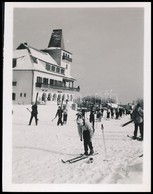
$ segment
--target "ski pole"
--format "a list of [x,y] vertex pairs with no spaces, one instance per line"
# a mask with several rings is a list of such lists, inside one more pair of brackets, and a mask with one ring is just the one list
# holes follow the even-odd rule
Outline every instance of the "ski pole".
[[[30,113],[32,112],[28,109],[30,108],[26,108]],[[37,117],[37,122],[39,120]]]
[[30,113],[32,112],[28,109],[30,108],[26,108]]
[[51,120],[51,121],[55,121],[54,120],[56,117]]
[[105,157],[104,161],[107,161],[106,146],[105,143],[104,131],[104,127],[102,123],[101,125],[101,128],[102,132],[104,145]]

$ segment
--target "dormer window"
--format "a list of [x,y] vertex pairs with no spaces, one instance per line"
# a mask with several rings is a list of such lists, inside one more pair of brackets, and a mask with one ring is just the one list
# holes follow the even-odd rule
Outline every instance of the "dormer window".
[[64,74],[64,69],[61,69],[61,73]]
[[57,67],[56,70],[57,74],[58,73],[60,72],[60,68]]
[[55,67],[53,65],[52,67],[52,71],[54,72],[55,71]]
[[49,70],[50,70],[50,65],[48,64],[46,64],[46,69]]

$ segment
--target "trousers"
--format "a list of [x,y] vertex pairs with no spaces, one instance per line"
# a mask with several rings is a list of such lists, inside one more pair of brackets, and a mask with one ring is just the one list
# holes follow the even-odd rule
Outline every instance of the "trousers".
[[143,140],[143,122],[141,123],[135,123],[134,126],[134,137],[137,137],[137,132],[139,127],[141,137]]
[[84,145],[84,149],[85,153],[88,153],[88,149],[90,149],[90,152],[93,152],[93,148],[91,139],[90,134],[88,130],[87,130],[83,131],[83,133]]

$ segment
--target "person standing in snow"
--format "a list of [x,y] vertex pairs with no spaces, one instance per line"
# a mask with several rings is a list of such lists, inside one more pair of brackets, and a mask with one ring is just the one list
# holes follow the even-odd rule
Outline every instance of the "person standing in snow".
[[68,111],[66,106],[64,106],[63,109],[63,124],[66,124],[67,122]]
[[90,149],[90,151],[89,155],[93,155],[94,153],[92,142],[93,130],[93,129],[90,122],[83,117],[82,118],[82,114],[78,114],[77,117],[76,124],[77,122],[78,131],[81,142],[83,137],[84,147],[84,152],[85,150],[84,154],[87,155],[88,155],[88,149]]
[[119,117],[119,108],[117,106],[116,111],[116,118],[114,119],[118,119]]
[[81,112],[83,117],[85,118],[85,109],[82,109]]
[[32,107],[31,115],[29,123],[30,126],[33,118],[34,116],[35,120],[36,126],[38,124],[38,120],[37,116],[38,112],[37,107],[37,103],[34,104],[33,102],[31,109]]
[[110,119],[110,108],[108,106],[107,111],[107,118],[105,119]]
[[132,137],[134,140],[137,139],[137,132],[139,127],[141,137],[140,140],[143,140],[143,111],[139,103],[138,103],[133,111],[131,115],[132,120],[134,120],[134,136]]
[[95,127],[94,126],[95,122],[95,118],[94,113],[95,113],[93,109],[93,107],[91,107],[89,118],[90,123],[92,123],[93,131],[94,133],[95,131]]
[[54,120],[57,116],[58,118],[57,124],[59,127],[59,124],[63,125],[63,120],[62,122],[63,114],[63,108],[62,110],[61,106],[58,107]]
[[114,116],[114,109],[111,107],[110,111],[111,109],[111,117],[113,120]]

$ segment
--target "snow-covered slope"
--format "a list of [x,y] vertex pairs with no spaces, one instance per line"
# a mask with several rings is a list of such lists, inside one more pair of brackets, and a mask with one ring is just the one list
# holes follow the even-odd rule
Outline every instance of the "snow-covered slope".
[[[67,183],[76,184],[142,184],[143,178],[143,157],[139,157],[143,152],[143,141],[131,140],[126,134],[133,135],[134,126],[133,122],[125,127],[121,127],[122,124],[130,120],[130,116],[123,115],[123,117],[117,120],[115,119],[106,120],[104,117],[101,122],[96,122],[96,128],[93,140],[93,144],[94,150],[100,153],[94,157],[94,162],[89,164],[86,159],[70,164],[61,162],[61,158],[65,160],[76,156],[84,152],[83,146],[83,142],[81,142],[78,133],[76,123],[76,114],[77,112],[69,108],[68,115],[68,121],[66,125],[62,126],[57,126],[57,119],[50,121],[54,118],[57,108],[56,104],[52,104],[48,105],[38,105],[38,111],[39,123],[36,127],[34,119],[31,126],[28,125],[30,117],[30,113],[26,108],[31,109],[31,106],[19,105],[13,105],[13,122],[12,141],[13,145],[12,162],[12,181],[15,185],[19,183],[26,184],[55,184]],[[101,131],[101,124],[103,124],[105,130]]]

